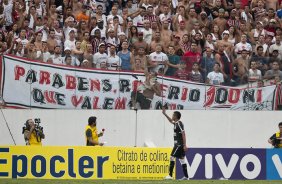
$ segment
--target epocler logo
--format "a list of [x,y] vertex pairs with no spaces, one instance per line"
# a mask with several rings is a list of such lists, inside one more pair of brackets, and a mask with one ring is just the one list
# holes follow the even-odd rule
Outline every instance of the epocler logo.
[[[58,155],[54,155],[46,157],[45,154],[39,155],[28,156],[23,154],[11,155],[9,153],[11,148],[0,148],[0,163],[1,167],[0,171],[0,177],[6,177],[17,178],[21,177],[34,178],[34,177],[39,178],[43,177],[46,175],[50,175],[55,178],[89,178],[93,177],[98,178],[103,178],[103,166],[105,162],[109,160],[109,156],[101,156],[91,157],[91,153],[85,156],[75,157],[74,153],[74,149],[67,149],[67,153],[66,156]],[[8,170],[4,171],[3,168],[11,168]],[[31,174],[29,177],[29,169]],[[27,149],[32,147],[27,147]],[[7,157],[8,154],[10,158]],[[95,176],[94,174],[98,174]]]

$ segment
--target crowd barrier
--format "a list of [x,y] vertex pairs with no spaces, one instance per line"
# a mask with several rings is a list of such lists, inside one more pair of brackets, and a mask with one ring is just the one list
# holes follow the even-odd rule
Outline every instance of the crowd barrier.
[[[161,180],[169,173],[169,162],[170,148],[139,148],[109,147],[70,147],[12,146],[2,146],[0,149],[0,178],[25,179],[103,179],[138,180]],[[190,179],[221,179],[244,180],[282,180],[282,162],[281,164],[282,155],[281,151],[274,149],[221,149],[199,148],[190,148],[186,154],[188,161],[188,175]],[[176,163],[175,176],[177,180],[183,176],[182,167],[178,161]]]
[[[29,108],[52,109],[131,109],[132,96],[136,96],[137,90],[145,79],[144,73],[140,72],[90,69],[57,65],[33,61],[8,55],[4,55],[1,62],[2,70],[2,76],[1,89],[3,100],[6,108]],[[150,109],[160,109],[164,106],[172,110],[176,109],[187,110],[195,109],[198,110],[223,109],[234,110],[281,110],[282,98],[281,85],[277,83],[273,80],[265,81],[264,86],[257,86],[257,82],[251,82],[243,83],[238,86],[229,84],[214,85],[203,83],[194,82],[160,74],[157,79],[159,83],[162,92],[161,96],[154,95],[150,103]]]

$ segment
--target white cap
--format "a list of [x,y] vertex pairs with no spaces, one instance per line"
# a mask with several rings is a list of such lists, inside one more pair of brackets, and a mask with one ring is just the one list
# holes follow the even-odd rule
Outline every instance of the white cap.
[[71,16],[69,16],[65,21],[65,22],[74,21],[75,19]]
[[103,43],[100,43],[98,47],[105,46],[106,46],[105,43],[101,42]]
[[223,31],[222,35],[227,34],[229,35],[230,34],[228,30],[224,30],[226,31]]
[[119,36],[125,35],[123,36],[127,35],[123,32],[119,32],[118,35]]
[[70,51],[72,50],[68,47],[67,46],[64,50],[64,51],[69,50]]
[[112,31],[114,31],[114,29],[110,28],[111,29],[108,29],[107,33],[108,31],[108,33]]

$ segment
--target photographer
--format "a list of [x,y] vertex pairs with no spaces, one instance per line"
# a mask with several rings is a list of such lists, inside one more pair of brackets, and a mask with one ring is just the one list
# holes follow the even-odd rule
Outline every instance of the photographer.
[[282,148],[282,123],[281,121],[278,125],[280,131],[272,135],[268,141],[268,142],[274,146],[274,148]]
[[45,136],[43,132],[43,127],[40,126],[40,119],[35,119],[35,123],[32,119],[28,119],[25,124],[25,127],[23,127],[23,131],[24,137],[26,144],[27,145],[42,145],[42,144],[41,140],[45,138]]
[[88,122],[88,126],[87,124],[85,132],[86,140],[86,146],[98,146],[96,145],[103,146],[104,144],[105,143],[100,143],[98,139],[99,139],[99,137],[103,136],[104,130],[104,129],[98,134],[97,128],[96,126],[97,122],[96,119],[98,119],[94,116],[90,116],[92,117],[89,117]]

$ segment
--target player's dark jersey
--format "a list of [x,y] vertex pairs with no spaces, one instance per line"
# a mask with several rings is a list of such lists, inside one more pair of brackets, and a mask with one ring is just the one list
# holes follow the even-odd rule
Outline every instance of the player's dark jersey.
[[184,131],[184,126],[182,122],[181,121],[177,121],[174,125],[174,144],[177,145],[183,145],[182,131],[183,133]]

